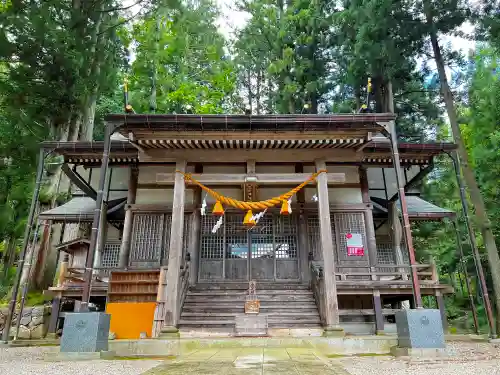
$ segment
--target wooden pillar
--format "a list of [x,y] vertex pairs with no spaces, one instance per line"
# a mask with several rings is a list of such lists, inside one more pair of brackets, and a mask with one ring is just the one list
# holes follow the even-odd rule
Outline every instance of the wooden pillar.
[[[182,256],[183,254],[184,210],[185,198],[185,182],[182,174],[176,172],[175,177],[171,228],[169,252],[169,259],[167,273],[165,317],[164,325],[161,332],[167,334],[177,332],[177,328],[179,312],[179,289],[180,267],[183,262]],[[186,161],[178,161],[176,164],[176,170],[186,173]]]
[[441,292],[442,291],[436,290],[435,292],[435,296],[437,305],[440,312],[442,322],[443,330],[446,333],[448,330],[448,324],[447,320],[446,313],[444,298]]
[[[197,284],[199,261],[200,243],[201,229],[201,214],[200,210],[202,201],[202,192],[201,188],[197,187],[194,191],[194,204],[195,208],[190,218],[191,222],[191,230],[189,246],[188,247],[190,255],[189,273],[190,277],[189,281],[191,285]],[[195,173],[203,173],[203,165],[195,165]]]
[[108,223],[107,220],[107,202],[103,202],[101,213],[100,224],[99,222],[98,240],[95,252],[93,268],[94,268],[94,274],[97,275],[99,274],[99,269],[98,269],[101,265],[101,260],[107,236]]
[[[333,241],[332,236],[328,191],[327,174],[321,173],[317,178],[317,189],[319,201],[318,204],[320,227],[321,246],[323,255],[323,263],[325,290],[325,335],[334,335],[339,334],[343,335],[343,331],[340,327],[336,283]],[[322,160],[317,160],[315,163],[317,171],[322,170],[326,170],[326,163]]]
[[365,226],[366,235],[368,251],[370,267],[374,267],[378,263],[377,258],[377,253],[375,231],[372,206],[369,194],[369,188],[366,167],[360,167],[359,170],[360,183],[361,187],[363,203],[365,204],[366,208],[364,212]]
[[56,338],[56,335],[59,317],[61,302],[62,299],[60,295],[56,295],[52,300],[51,314],[47,334],[47,338]]
[[133,214],[130,209],[130,205],[134,204],[136,200],[138,177],[138,170],[137,166],[133,166],[130,168],[129,183],[129,188],[127,198],[127,202],[122,239],[119,256],[119,268],[127,268],[128,266],[131,245],[131,241],[133,224]]
[[374,290],[373,293],[373,303],[375,315],[375,330],[376,334],[383,334],[384,332],[384,318],[382,312],[382,306],[380,292],[379,290]]
[[[300,213],[298,219],[298,237],[299,251],[298,255],[299,257],[300,275],[302,283],[309,283],[310,279],[309,260],[309,252],[310,250],[308,245],[307,228],[307,216],[305,212],[300,208]],[[297,193],[297,201],[300,207],[305,203],[305,193],[304,188]],[[295,166],[295,173],[303,173],[303,164],[298,162]]]
[[[400,266],[404,265],[403,251],[401,246],[402,238],[402,228],[396,204],[394,201],[389,203],[389,210],[388,208],[389,221],[391,228],[393,249],[394,249],[395,260],[397,265]],[[403,280],[408,280],[406,269],[404,268],[400,268],[399,271],[402,275]]]

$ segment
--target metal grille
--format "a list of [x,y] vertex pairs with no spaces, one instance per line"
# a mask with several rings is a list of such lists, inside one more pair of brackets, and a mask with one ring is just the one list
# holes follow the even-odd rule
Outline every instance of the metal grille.
[[309,249],[313,254],[314,260],[323,260],[323,256],[320,241],[320,235],[319,220],[318,216],[308,216],[307,219],[308,238],[309,242]]
[[[338,235],[339,245],[338,250],[340,259],[344,259],[355,260],[360,258],[358,257],[347,257],[347,244],[346,233],[357,233],[361,234],[364,246],[366,250],[366,230],[364,218],[364,213],[336,213],[332,215],[334,219],[332,222],[332,234],[333,238],[336,238],[334,233],[333,233],[335,229],[338,231],[339,237]],[[365,254],[362,258],[367,258],[367,254],[365,250]],[[334,229],[333,226],[333,221],[336,224]]]
[[131,262],[152,262],[159,263],[162,250],[164,227],[164,214],[134,214],[132,243]]
[[113,268],[117,268],[119,264],[120,242],[109,242],[104,245],[103,251],[101,255],[101,267]]

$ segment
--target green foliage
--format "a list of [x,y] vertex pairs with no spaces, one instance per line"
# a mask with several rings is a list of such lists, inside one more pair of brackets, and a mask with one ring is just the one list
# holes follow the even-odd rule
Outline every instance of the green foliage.
[[[175,8],[162,8],[134,25],[131,36],[136,47],[136,58],[132,65],[130,81],[131,101],[136,111],[147,112],[156,104],[156,110],[161,113],[224,113],[228,108],[228,98],[234,91],[235,79],[232,62],[225,52],[226,42],[215,26],[218,10],[210,0],[204,0],[199,2],[177,4]],[[153,91],[155,98],[151,98]]]

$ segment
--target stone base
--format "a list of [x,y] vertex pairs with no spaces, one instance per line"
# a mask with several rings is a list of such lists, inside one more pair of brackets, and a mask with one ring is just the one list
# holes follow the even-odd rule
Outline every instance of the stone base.
[[235,337],[258,337],[267,336],[268,332],[268,326],[267,315],[257,314],[241,314],[235,316]]
[[395,315],[398,335],[398,347],[402,348],[423,349],[445,349],[445,339],[440,311],[436,309],[412,309],[410,310],[403,310],[397,311]]
[[109,360],[113,359],[117,354],[113,351],[101,351],[99,352],[65,352],[47,353],[44,357],[44,361],[51,362],[74,361],[79,361],[102,360]]
[[87,312],[83,313],[68,313],[65,318],[62,339],[61,337],[60,351],[65,353],[82,352],[100,352],[108,350],[108,339],[110,324],[110,315],[102,312]]
[[491,339],[490,338],[489,343],[494,344],[500,344],[500,339],[498,338],[494,338],[496,339]]
[[179,338],[180,336],[178,328],[170,326],[166,326],[161,328],[160,333],[158,338],[166,338],[164,339],[171,338]]
[[396,357],[424,358],[441,358],[449,356],[445,348],[412,348],[393,346],[395,347],[391,347],[390,354]]
[[325,337],[344,337],[345,335],[344,329],[340,327],[336,326],[337,327],[328,327],[324,328],[324,332],[323,335]]

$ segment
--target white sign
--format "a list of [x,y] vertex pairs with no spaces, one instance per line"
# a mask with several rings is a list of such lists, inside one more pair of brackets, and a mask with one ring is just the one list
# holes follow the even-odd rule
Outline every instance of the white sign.
[[364,256],[364,249],[362,235],[358,233],[347,233],[346,235],[347,249],[347,255],[350,256]]

